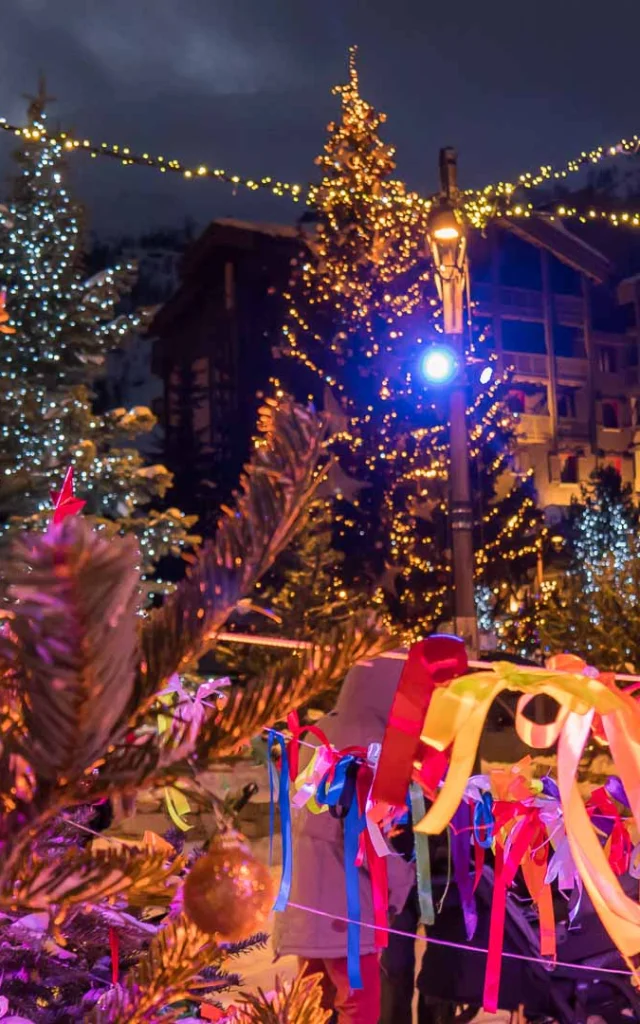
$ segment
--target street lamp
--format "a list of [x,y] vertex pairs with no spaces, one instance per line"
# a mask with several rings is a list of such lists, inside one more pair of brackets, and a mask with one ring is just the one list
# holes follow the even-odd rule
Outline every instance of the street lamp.
[[454,354],[457,372],[453,374],[448,392],[450,431],[450,513],[451,517],[455,631],[463,639],[472,653],[478,653],[478,636],[474,586],[473,524],[466,415],[466,379],[463,337],[464,325],[464,300],[468,279],[468,266],[465,224],[458,212],[457,157],[453,149],[447,148],[440,151],[440,172],[441,192],[440,199],[431,212],[428,225],[428,242],[436,274],[436,281],[443,308],[443,325],[449,348]]
[[454,380],[460,370],[460,366],[457,354],[450,346],[432,345],[427,350],[421,360],[421,372],[427,382],[437,385],[446,385]]

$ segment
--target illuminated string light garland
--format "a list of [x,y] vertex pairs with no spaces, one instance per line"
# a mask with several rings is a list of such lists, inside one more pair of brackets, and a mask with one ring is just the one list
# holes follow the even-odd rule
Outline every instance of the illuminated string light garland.
[[[42,126],[20,126],[0,117],[0,129],[27,140],[53,146],[61,145],[65,152],[83,152],[94,158],[101,156],[116,160],[123,166],[138,166],[151,168],[163,173],[178,174],[186,179],[206,179],[218,181],[252,191],[269,191],[276,196],[289,198],[294,202],[304,201],[312,207],[317,205],[320,185],[292,183],[271,176],[251,177],[235,174],[223,168],[212,168],[205,162],[190,166],[176,158],[133,152],[130,146],[103,142],[98,144],[87,138],[80,139],[65,131],[50,133]],[[629,139],[623,138],[613,145],[596,147],[568,160],[564,166],[542,165],[534,172],[524,172],[515,180],[492,183],[479,190],[467,190],[462,195],[460,209],[472,227],[483,228],[491,218],[510,217],[531,217],[536,211],[533,204],[512,203],[514,195],[519,189],[531,189],[563,179],[589,165],[593,166],[608,158],[624,155],[635,155],[640,149],[640,136],[634,135]],[[576,218],[582,223],[603,219],[614,226],[640,226],[640,211],[619,212],[590,209],[583,211],[573,208],[558,209],[552,215],[564,219]],[[429,210],[435,196],[423,196],[415,192],[407,192],[402,182],[395,182],[395,193],[382,198],[371,196],[370,202]]]
[[257,178],[244,177],[219,168],[211,168],[206,163],[190,166],[174,158],[133,152],[129,146],[106,143],[97,144],[88,139],[79,139],[64,131],[59,131],[54,134],[47,131],[42,127],[17,126],[0,117],[0,128],[30,142],[37,142],[55,147],[60,146],[66,152],[82,151],[94,159],[101,156],[116,160],[123,166],[140,166],[153,168],[162,173],[176,173],[187,179],[208,179],[220,181],[252,191],[267,190],[278,196],[289,196],[295,203],[308,194],[312,187],[283,181],[269,176]]
[[[304,199],[308,205],[314,206],[318,186],[312,183],[300,184],[281,180],[272,176],[250,177],[235,174],[222,168],[213,168],[204,162],[190,166],[178,159],[133,152],[129,146],[104,142],[98,144],[87,138],[80,139],[65,131],[50,133],[41,126],[18,126],[0,117],[0,129],[31,142],[39,142],[43,145],[61,146],[65,152],[83,152],[92,158],[105,157],[118,161],[122,166],[138,166],[151,168],[163,173],[179,174],[186,179],[206,179],[218,181],[253,191],[266,190],[280,197],[287,197],[296,202]],[[406,206],[419,206],[429,208],[432,202],[432,197],[423,197],[414,192],[401,194],[400,189],[391,201]]]
[[588,165],[596,165],[605,159],[623,155],[635,155],[640,149],[640,136],[634,135],[629,139],[623,138],[613,145],[605,146],[598,146],[589,151],[583,151],[577,156],[570,159],[562,167],[555,167],[551,165],[541,165],[535,172],[525,172],[512,182],[500,181],[486,186],[477,192],[477,196],[486,199],[490,196],[510,196],[519,188],[532,189],[544,184],[565,179],[572,173],[576,173]]

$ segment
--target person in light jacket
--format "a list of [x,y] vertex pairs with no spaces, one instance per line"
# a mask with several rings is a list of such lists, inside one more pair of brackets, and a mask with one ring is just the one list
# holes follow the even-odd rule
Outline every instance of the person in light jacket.
[[[276,917],[273,941],[275,956],[296,955],[301,963],[301,970],[323,975],[324,1008],[336,1010],[338,1024],[378,1024],[380,1013],[380,970],[373,929],[373,908],[370,876],[365,866],[359,869],[361,914],[360,947],[363,987],[362,991],[350,991],[347,969],[347,926],[342,919],[347,917],[343,830],[343,823],[326,812],[317,815],[303,808],[293,812],[293,874],[290,901],[311,909],[303,910],[290,905]],[[378,658],[356,666],[348,673],[334,711],[317,723],[335,749],[381,743],[404,662],[400,659]],[[402,909],[415,880],[415,867],[393,853],[387,858],[390,916]],[[307,765],[314,752],[303,746],[300,753],[300,771]]]

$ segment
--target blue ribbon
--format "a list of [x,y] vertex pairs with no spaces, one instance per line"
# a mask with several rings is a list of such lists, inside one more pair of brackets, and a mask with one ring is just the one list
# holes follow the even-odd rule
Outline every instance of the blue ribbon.
[[[350,990],[363,990],[363,985],[360,966],[360,938],[361,930],[360,875],[356,864],[359,847],[359,836],[366,826],[365,815],[360,813],[355,792],[356,759],[350,754],[337,761],[331,782],[328,774],[323,778],[318,788],[316,799],[319,804],[324,804],[344,818],[344,854],[347,912],[349,923],[347,927],[347,964]],[[346,812],[340,815],[339,811]]]
[[274,781],[273,776],[274,768],[271,755],[274,740],[277,740],[281,748],[281,766],[278,791],[278,801],[280,816],[282,843],[282,870],[280,888],[273,909],[277,912],[282,912],[286,907],[290,897],[292,877],[292,840],[289,783],[289,766],[286,742],[283,734],[275,730],[269,730],[268,739],[270,794],[270,852],[272,848],[275,810],[274,805]]
[[495,831],[495,818],[493,812],[493,798],[489,792],[483,792],[479,801],[475,804],[473,820],[473,828],[475,841],[484,849],[488,849],[492,847]]
[[276,771],[272,756],[273,738],[271,730],[269,729],[267,743],[267,761],[269,784],[269,866],[272,867],[273,861],[273,846],[275,827],[275,802],[274,798],[275,792]]

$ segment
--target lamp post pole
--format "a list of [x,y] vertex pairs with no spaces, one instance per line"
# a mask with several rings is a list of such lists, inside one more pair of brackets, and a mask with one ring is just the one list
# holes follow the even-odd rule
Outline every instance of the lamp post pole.
[[457,158],[454,150],[448,148],[440,151],[441,202],[433,213],[429,238],[443,310],[444,332],[458,359],[458,371],[449,389],[450,455],[450,515],[452,538],[452,572],[454,591],[455,631],[464,641],[474,656],[478,649],[478,634],[474,587],[473,523],[466,413],[467,395],[464,344],[464,301],[468,270],[464,224],[456,216],[457,189]]

